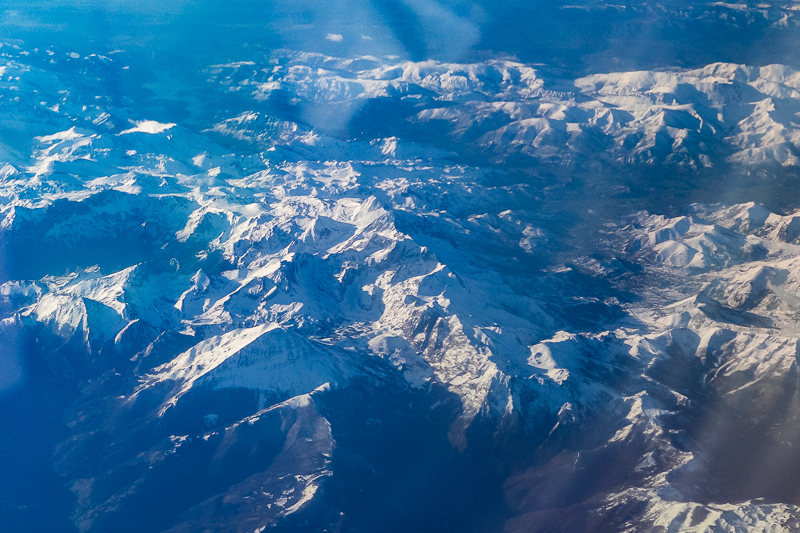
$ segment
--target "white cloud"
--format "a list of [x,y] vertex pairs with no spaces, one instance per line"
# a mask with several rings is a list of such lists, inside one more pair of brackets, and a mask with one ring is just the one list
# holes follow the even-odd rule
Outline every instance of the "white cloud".
[[335,42],[342,42],[344,37],[340,34],[329,33],[326,35],[326,39]]

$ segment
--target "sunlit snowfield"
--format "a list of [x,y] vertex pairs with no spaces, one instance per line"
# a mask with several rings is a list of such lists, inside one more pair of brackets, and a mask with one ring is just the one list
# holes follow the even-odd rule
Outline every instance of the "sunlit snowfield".
[[800,3],[459,2],[431,0],[316,2],[260,1],[3,1],[0,13],[0,532],[391,532],[780,531],[800,529],[800,372],[800,27]]

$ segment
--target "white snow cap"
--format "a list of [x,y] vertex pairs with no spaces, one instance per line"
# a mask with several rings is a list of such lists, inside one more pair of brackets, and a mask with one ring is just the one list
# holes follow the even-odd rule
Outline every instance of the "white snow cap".
[[177,125],[174,123],[161,123],[151,120],[140,121],[135,122],[135,127],[120,132],[119,135],[135,133],[159,134]]

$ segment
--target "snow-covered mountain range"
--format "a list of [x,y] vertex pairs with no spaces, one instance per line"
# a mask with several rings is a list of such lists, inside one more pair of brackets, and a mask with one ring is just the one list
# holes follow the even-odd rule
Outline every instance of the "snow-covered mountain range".
[[[456,62],[377,56],[342,57],[281,49],[247,61],[206,65],[201,97],[174,89],[187,109],[204,111],[184,121],[135,105],[151,96],[120,94],[115,88],[137,57],[120,49],[86,56],[60,47],[30,49],[21,41],[7,41],[0,50],[0,391],[4,424],[15,435],[0,445],[0,461],[10,473],[0,487],[0,516],[13,530],[142,531],[779,531],[800,529],[798,356],[800,289],[800,212],[793,194],[800,158],[800,72],[789,66],[729,64],[569,76],[562,70],[509,58]],[[735,5],[725,8],[791,25],[796,8]]]

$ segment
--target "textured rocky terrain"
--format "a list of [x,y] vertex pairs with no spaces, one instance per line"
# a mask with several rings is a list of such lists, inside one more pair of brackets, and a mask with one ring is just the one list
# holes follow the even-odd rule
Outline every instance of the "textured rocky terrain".
[[[272,50],[248,55],[246,60],[203,65],[196,93],[162,80],[120,91],[143,68],[137,52],[111,48],[86,55],[60,45],[33,47],[24,40],[6,40],[0,50],[0,416],[7,431],[0,443],[0,521],[11,531],[783,531],[800,529],[799,452],[800,218],[795,192],[800,162],[800,70],[781,64],[710,63],[704,66],[570,73],[557,66],[510,58],[459,60]],[[715,4],[678,13],[692,20],[745,17],[753,23],[795,28],[795,5]],[[588,3],[581,10],[608,12],[623,7]],[[631,8],[635,16],[651,15],[652,8]]]

